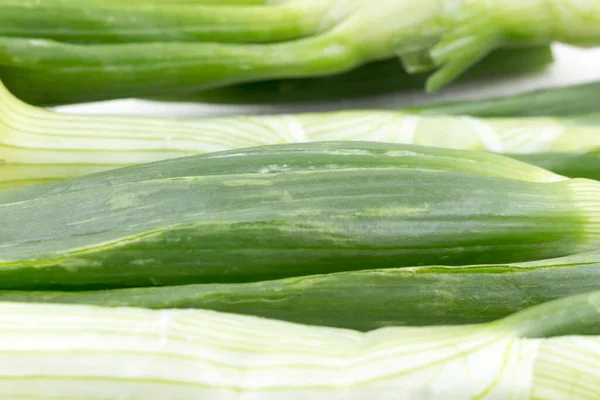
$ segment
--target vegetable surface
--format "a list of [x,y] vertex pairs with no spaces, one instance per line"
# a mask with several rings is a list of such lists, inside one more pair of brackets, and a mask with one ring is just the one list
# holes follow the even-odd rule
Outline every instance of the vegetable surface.
[[463,266],[431,266],[346,272],[250,283],[226,284],[207,284],[70,292],[44,291],[0,291],[0,301],[81,304],[117,307],[139,307],[156,309],[175,308],[198,308],[259,316],[301,323],[367,331],[385,326],[469,324],[493,321],[531,306],[562,297],[600,289],[600,253],[595,252],[553,259],[524,263]]
[[600,149],[583,153],[559,153],[521,154],[512,154],[511,157],[552,171],[558,174],[565,175],[571,177],[577,177],[600,180]]
[[[66,16],[54,19],[41,15],[42,23],[18,20],[36,18],[36,12],[4,13],[10,21],[5,25],[20,37],[0,37],[0,77],[25,100],[44,105],[128,97],[142,97],[189,92],[240,83],[268,80],[324,76],[342,73],[367,63],[399,56],[409,72],[437,71],[427,80],[427,90],[434,91],[451,82],[493,50],[504,47],[546,44],[556,41],[582,46],[594,46],[600,43],[600,12],[594,0],[561,0],[549,6],[546,0],[519,2],[513,0],[453,1],[425,0],[418,3],[404,0],[380,0],[375,8],[368,0],[325,1],[319,0],[299,0],[271,6],[230,6],[224,15],[222,6],[192,6],[196,9],[214,9],[219,18],[207,17],[206,25],[215,24],[217,33],[210,29],[206,36],[231,36],[233,41],[264,34],[267,42],[287,36],[294,25],[281,25],[279,12],[290,7],[303,9],[302,23],[319,32],[303,38],[264,44],[246,43],[155,41],[139,43],[74,44],[33,37],[21,37],[19,30],[56,23],[56,30],[47,36],[63,35]],[[245,14],[239,17],[240,29],[219,29],[220,25],[230,25],[229,17],[255,8],[272,10],[277,16],[259,10],[254,18],[272,18],[273,24],[246,23]],[[84,8],[82,18],[90,15],[101,20],[97,32],[101,35],[113,35],[109,27],[104,26],[104,13],[86,13]],[[144,6],[128,5],[141,15],[146,10],[190,6],[150,4]],[[170,24],[167,11],[161,13],[159,23]],[[81,8],[81,1],[59,0]],[[123,28],[136,24],[124,16]],[[46,3],[30,2],[33,7],[47,7]],[[82,24],[88,32],[88,23],[75,19],[74,24]],[[102,7],[111,7],[115,2],[106,2]],[[117,16],[113,24],[120,25]],[[89,6],[100,3],[95,0]],[[274,23],[275,33],[270,31]]]
[[255,1],[244,4],[239,1],[152,1],[146,2],[136,1],[92,0],[83,3],[77,0],[54,0],[42,2],[31,0],[1,0],[0,5],[0,36],[54,39],[62,42],[95,44],[104,43],[171,42],[267,43],[292,40],[315,35],[330,28],[346,15],[344,14],[332,15],[335,0],[311,0],[276,2]]
[[0,397],[11,398],[96,399],[131,398],[183,400],[196,399],[236,399],[243,397],[262,399],[361,399],[373,397],[424,399],[498,399],[521,398],[544,399],[593,399],[600,396],[600,319],[598,309],[600,294],[594,292],[537,306],[496,322],[478,325],[412,328],[387,328],[364,333],[348,330],[298,325],[278,321],[199,310],[153,310],[63,305],[0,303],[0,388]]
[[403,110],[424,115],[466,115],[478,117],[578,117],[600,113],[600,81],[567,86],[547,88],[510,96],[470,101],[455,102],[413,107]]
[[[350,111],[310,114],[216,118],[199,120],[177,120],[131,117],[99,117],[58,114],[25,104],[0,86],[0,189],[4,189],[87,174],[125,166],[202,153],[280,143],[341,140],[354,141],[377,141],[436,146],[472,150],[482,150],[510,154],[521,153],[520,158],[573,177],[596,178],[599,174],[594,154],[600,145],[600,125],[591,118],[495,118],[483,119],[461,116],[416,115],[410,112],[386,111]],[[563,88],[554,93],[553,100],[541,109],[554,110]],[[594,92],[581,87],[588,95]],[[556,152],[569,154],[535,154]]]
[[135,1],[91,0],[84,3],[78,0],[54,0],[41,2],[33,0],[0,0],[0,36],[55,39],[63,42],[96,44],[101,43],[172,42],[266,43],[291,40],[312,36],[328,29],[346,14],[331,16],[335,0],[309,0],[266,3],[255,1],[251,4],[242,4],[238,1],[151,1],[147,2]]
[[[255,82],[199,91],[198,93],[170,94],[154,98],[159,100],[182,101],[195,101],[225,104],[287,104],[342,99],[422,88],[430,74],[426,72],[420,73],[407,73],[400,60],[396,57],[390,59],[371,63],[341,74],[323,77]],[[527,46],[529,47],[506,48],[495,50],[459,77],[457,81],[467,81],[504,76],[539,72],[553,62],[552,50],[547,46]],[[26,98],[28,87],[23,87],[21,92]],[[584,104],[589,107],[590,101]]]
[[184,283],[254,281],[329,272],[438,264],[455,265],[536,260],[591,250],[598,246],[597,230],[600,183],[586,180],[569,180],[536,167],[492,154],[379,143],[332,143],[326,142],[262,147],[170,160],[58,183],[0,192],[0,207],[2,259],[0,263],[0,286],[5,289],[89,288],[180,284]]

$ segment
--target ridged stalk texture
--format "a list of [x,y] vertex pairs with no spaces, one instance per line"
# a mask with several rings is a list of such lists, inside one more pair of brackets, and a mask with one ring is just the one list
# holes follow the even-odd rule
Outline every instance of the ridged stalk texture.
[[0,192],[1,247],[0,286],[4,289],[100,288],[212,282],[246,282],[305,275],[377,268],[444,264],[453,265],[530,261],[594,250],[598,245],[598,214],[600,207],[600,182],[570,179],[494,154],[381,143],[323,142],[262,147],[163,161],[57,183]]
[[512,154],[511,157],[552,171],[558,174],[565,175],[571,177],[579,177],[597,180],[600,180],[600,149],[583,153],[551,153],[529,154],[524,155],[520,154]]
[[[579,117],[600,113],[600,82],[596,81],[581,84],[541,89],[516,95],[471,101],[454,102],[413,107],[404,110],[425,115],[467,115],[479,117],[546,117],[550,116],[557,117]],[[596,124],[599,119],[595,118]]]
[[[233,85],[191,93],[179,94],[175,93],[154,98],[160,100],[227,104],[286,104],[343,99],[408,90],[421,90],[430,76],[430,72],[408,73],[399,58],[395,57],[391,59],[370,63],[342,74],[323,77],[299,79],[289,79],[255,82],[237,85]],[[457,79],[462,82],[522,74],[529,74],[542,71],[555,60],[549,46],[530,46],[526,47],[506,48],[495,50]],[[23,92],[28,89],[23,87]]]
[[135,1],[91,0],[84,3],[77,0],[54,0],[41,2],[34,0],[0,0],[0,36],[10,37],[45,38],[64,42],[89,44],[110,43],[173,42],[267,43],[292,40],[313,35],[329,28],[332,21],[326,16],[335,1],[329,0],[289,2],[281,4],[267,4],[263,1],[244,2],[238,1]]
[[[189,92],[240,83],[278,79],[301,78],[340,74],[367,63],[399,56],[409,72],[437,71],[427,80],[427,90],[434,91],[451,82],[493,50],[502,47],[547,44],[557,41],[580,46],[594,46],[600,43],[600,8],[595,0],[489,0],[479,1],[457,0],[428,0],[417,2],[402,0],[382,0],[374,8],[371,0],[300,0],[271,5],[231,6],[164,4],[130,4],[94,1],[58,0],[50,5],[44,2],[3,0],[7,10],[0,13],[7,21],[0,24],[7,32],[0,39],[0,77],[25,100],[44,105],[131,97],[144,97]],[[92,45],[52,40],[57,38],[74,41],[81,36],[90,36],[90,40],[115,39]],[[168,31],[169,35],[160,33],[162,25]],[[70,5],[62,12],[59,4]],[[247,40],[254,43],[228,43]],[[36,30],[42,29],[45,33],[29,33]],[[27,13],[20,9],[28,4]],[[137,43],[130,40],[152,40]],[[111,12],[111,7],[124,10]],[[138,38],[128,38],[127,32]]]
[[323,399],[408,398],[417,400],[474,399],[530,399],[565,400],[594,399],[600,397],[600,339],[599,294],[595,292],[544,304],[492,323],[479,325],[412,328],[386,328],[364,333],[354,331],[292,324],[278,321],[199,310],[153,310],[63,305],[0,303],[0,380],[0,396],[7,398],[89,399],[142,398],[148,400],[181,400],[198,399],[231,400],[246,397],[261,399]]
[[434,266],[382,269],[335,273],[250,283],[222,284],[208,284],[85,291],[0,291],[0,301],[11,302],[82,304],[112,307],[138,307],[156,309],[197,308],[272,318],[299,323],[367,331],[387,326],[424,326],[479,323],[493,321],[529,307],[555,299],[600,289],[600,253],[594,252],[553,259],[525,263],[460,266]]
[[[479,118],[464,116],[420,115],[426,111],[352,111],[291,115],[232,117],[195,120],[67,115],[44,110],[24,103],[0,86],[0,190],[88,174],[125,166],[202,153],[281,143],[320,141],[377,141],[495,152],[513,155],[571,177],[597,178],[600,174],[595,153],[600,145],[600,125],[592,118]],[[556,89],[546,104],[539,106],[539,113],[589,111],[590,104],[598,98],[598,84],[589,91],[588,87]],[[573,109],[575,102],[568,101],[559,110],[561,95],[580,91],[583,93],[578,110]],[[492,114],[500,110],[510,101],[498,100],[502,104],[488,108]],[[477,103],[462,105],[462,111],[469,108],[482,112]],[[526,96],[514,100],[524,108]]]

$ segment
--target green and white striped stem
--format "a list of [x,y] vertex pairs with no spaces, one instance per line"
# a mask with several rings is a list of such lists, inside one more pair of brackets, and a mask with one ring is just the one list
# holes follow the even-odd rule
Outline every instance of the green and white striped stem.
[[[493,50],[502,47],[548,44],[556,41],[581,46],[600,45],[600,8],[595,0],[420,0],[379,0],[376,5],[370,0],[300,0],[271,5],[229,6],[170,4],[127,4],[94,0],[85,3],[75,0],[55,0],[51,3],[27,0],[1,0],[0,6],[0,76],[22,99],[44,105],[130,97],[146,97],[192,93],[205,89],[241,83],[277,79],[315,77],[342,73],[367,63],[399,56],[409,72],[436,71],[428,80],[426,89],[433,91],[449,83]],[[91,45],[60,42],[52,39],[79,41],[95,40],[103,43]],[[133,40],[147,40],[140,43],[129,43]]]
[[481,325],[411,328],[386,328],[365,333],[348,330],[298,325],[278,321],[199,310],[152,310],[65,305],[0,303],[0,397],[10,399],[75,399],[100,400],[121,398],[150,400],[229,399],[249,398],[265,400],[275,399],[356,400],[368,398],[429,400],[464,399],[501,399],[592,400],[600,397],[600,296],[597,292],[563,299],[526,310],[505,319]]
[[[548,117],[530,118],[501,118],[483,119],[466,116],[428,116],[399,111],[350,111],[294,115],[232,117],[196,120],[178,120],[131,117],[82,116],[61,114],[28,105],[12,96],[4,87],[0,87],[0,188],[9,188],[92,173],[124,166],[195,154],[270,144],[319,141],[375,141],[424,145],[525,155],[550,152],[593,153],[600,145],[600,127],[586,122]],[[544,166],[555,165],[560,172],[569,175],[570,169],[582,165],[588,166],[584,174],[573,176],[597,177],[595,155],[588,154],[586,164],[581,164],[579,159],[568,159],[531,158]],[[561,164],[562,160],[570,161],[566,166]]]

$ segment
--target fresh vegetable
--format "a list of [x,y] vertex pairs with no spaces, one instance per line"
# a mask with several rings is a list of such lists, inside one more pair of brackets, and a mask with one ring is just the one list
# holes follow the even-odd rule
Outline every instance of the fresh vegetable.
[[92,0],[84,4],[75,0],[55,0],[48,2],[2,0],[0,4],[0,36],[7,36],[56,39],[63,42],[86,43],[177,42],[218,42],[265,43],[296,39],[314,34],[327,27],[324,13],[328,8],[327,2],[294,2],[273,6],[261,4],[238,4],[227,2],[221,4],[201,2],[131,2],[104,0]]
[[[200,90],[248,82],[333,75],[346,72],[361,65],[398,56],[408,72],[436,71],[428,79],[426,87],[431,92],[451,82],[496,48],[547,44],[557,41],[580,46],[600,45],[600,11],[593,0],[559,0],[549,7],[546,0],[513,1],[424,0],[418,3],[404,0],[380,0],[375,8],[368,0],[299,0],[277,5],[255,6],[165,5],[154,2],[145,5],[92,1],[83,4],[77,0],[58,0],[51,2],[2,0],[7,8],[0,13],[7,21],[0,24],[6,33],[0,39],[0,76],[11,89],[25,101],[43,105],[133,97],[142,97],[196,93]],[[83,41],[127,41],[127,43],[74,44],[43,38],[78,39],[83,30]],[[129,10],[137,17],[132,20],[127,12],[109,11],[112,7]],[[300,22],[290,24],[286,13],[291,9],[301,10],[288,18]],[[71,11],[61,11],[60,5],[71,4]],[[254,43],[226,43],[226,41],[249,41]],[[151,40],[131,44],[131,40]],[[26,13],[19,8],[29,5]],[[149,28],[140,30],[136,24]],[[163,24],[169,35],[163,34]]]
[[[289,79],[257,82],[221,87],[183,95],[178,94],[156,97],[157,100],[182,101],[198,101],[206,103],[235,104],[287,104],[351,98],[414,89],[422,89],[430,73],[407,73],[398,58],[393,58],[368,64],[342,74],[324,77],[299,79]],[[552,50],[547,46],[531,46],[526,47],[499,49],[491,53],[461,76],[457,81],[468,81],[494,77],[539,72],[553,62]],[[586,107],[597,98],[585,103]],[[24,87],[24,91],[29,89]],[[600,109],[600,104],[596,109]]]
[[555,153],[523,154],[512,154],[511,157],[552,171],[558,174],[565,175],[571,177],[577,177],[600,180],[600,149],[584,153]]
[[223,284],[208,284],[87,291],[0,291],[0,301],[79,304],[119,307],[139,307],[156,309],[177,308],[198,308],[273,318],[293,322],[367,331],[385,326],[469,324],[493,321],[534,305],[570,295],[600,290],[600,251],[565,257],[524,263],[463,266],[430,266],[345,272],[249,283]]
[[0,397],[15,399],[19,398],[84,399],[93,400],[122,398],[154,400],[235,399],[242,397],[261,399],[363,399],[368,398],[453,399],[594,399],[600,397],[600,293],[594,292],[539,305],[495,322],[479,325],[411,328],[403,327],[387,328],[365,333],[347,330],[299,325],[278,321],[199,310],[153,310],[65,305],[2,303],[0,309]]
[[164,161],[68,181],[0,192],[1,248],[0,289],[82,289],[195,283],[256,281],[331,272],[439,264],[452,265],[529,261],[589,251],[598,247],[598,215],[600,207],[600,183],[592,180],[570,180],[533,166],[494,154],[381,143],[349,142],[325,142],[260,147]]
[[33,0],[0,0],[0,36],[56,40],[64,42],[97,44],[102,43],[172,42],[268,43],[293,40],[318,34],[329,29],[348,13],[333,14],[336,0],[307,0],[268,3],[264,1],[245,4],[235,1],[220,2],[216,1],[136,1],[90,0],[83,3],[78,0],[54,0],[41,2]]
[[536,117],[543,116],[566,117],[580,117],[590,114],[600,114],[600,81],[568,86],[543,89],[512,96],[478,100],[429,105],[409,108],[404,111],[426,115],[466,115],[482,117]]
[[[518,158],[555,170],[561,174],[576,177],[596,178],[599,174],[594,155],[600,145],[600,125],[591,118],[506,118],[482,119],[460,116],[425,116],[395,111],[351,111],[309,114],[219,118],[198,120],[177,120],[131,117],[100,117],[59,114],[28,105],[17,99],[0,86],[0,190],[87,174],[130,165],[201,153],[280,143],[337,140],[380,141],[498,152],[507,154],[522,153]],[[553,101],[540,109],[554,110],[561,93],[571,89],[557,89]],[[549,152],[568,152],[572,154],[536,154]],[[582,92],[593,93],[582,86]]]

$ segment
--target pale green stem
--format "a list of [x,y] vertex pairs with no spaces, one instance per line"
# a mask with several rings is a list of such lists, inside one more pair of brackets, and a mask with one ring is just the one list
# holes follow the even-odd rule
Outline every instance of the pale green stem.
[[483,150],[501,153],[515,153],[528,154],[550,152],[588,152],[600,147],[599,126],[576,124],[553,118],[506,118],[484,119],[460,116],[422,116],[392,111],[355,111],[315,114],[218,118],[198,120],[182,120],[130,117],[83,116],[60,114],[28,105],[15,98],[4,88],[0,89],[0,187],[6,188],[81,175],[124,166],[201,153],[271,144],[296,142],[353,140],[425,145],[471,150]]
[[0,0],[0,36],[56,40],[75,43],[90,43],[175,42],[197,42],[269,43],[296,39],[313,35],[329,28],[338,21],[327,17],[333,0],[280,2],[276,4],[255,1],[243,3],[238,2],[192,1],[174,1],[129,2],[112,0],[90,0],[84,3],[77,0],[55,0],[44,2],[32,0]]
[[[391,398],[436,399],[594,399],[600,397],[600,323],[597,292],[540,306],[496,323],[456,327],[388,328],[362,333],[356,331],[307,326],[201,310],[152,310],[124,308],[113,309],[88,306],[0,303],[0,398],[101,399],[113,398],[174,399],[206,398],[221,400],[248,397],[264,399],[345,399],[380,398],[383,393]],[[550,326],[563,326],[566,336],[557,336],[554,330],[533,329],[543,337],[531,339],[524,328],[541,320],[551,321]],[[579,316],[586,316],[586,323],[580,324]]]
[[[477,1],[455,0],[426,0],[418,2],[402,0],[383,0],[375,8],[370,0],[306,0],[270,6],[232,6],[228,9],[238,22],[223,25],[236,32],[229,37],[218,29],[208,29],[204,34],[230,41],[275,42],[291,33],[286,30],[279,32],[278,18],[267,16],[267,9],[277,13],[287,10],[300,19],[299,31],[290,35],[304,39],[257,45],[222,43],[166,43],[82,46],[3,38],[0,44],[1,75],[16,88],[20,85],[39,87],[40,98],[30,98],[43,104],[116,98],[129,94],[133,96],[153,96],[186,88],[191,91],[238,83],[281,78],[297,78],[341,73],[368,62],[399,56],[410,69],[439,68],[426,85],[429,90],[435,90],[450,82],[492,50],[505,46],[541,44],[557,41],[582,46],[592,46],[600,43],[600,8],[596,0],[491,0]],[[0,29],[20,29],[37,23],[19,23],[15,18],[35,18],[33,14],[21,12],[0,14],[8,19]],[[220,27],[221,21],[216,16],[221,14],[226,6],[205,6],[202,10],[212,10],[204,23]],[[79,97],[61,92],[66,73],[76,83],[72,91],[80,92]],[[98,29],[98,35],[112,35],[109,29]],[[43,17],[41,25],[54,20]],[[124,29],[128,27],[128,19],[124,17]],[[268,29],[273,27],[277,28],[272,36]],[[255,13],[245,14],[251,9],[259,10]],[[265,22],[264,28],[256,20]],[[152,39],[160,38],[159,32]]]

